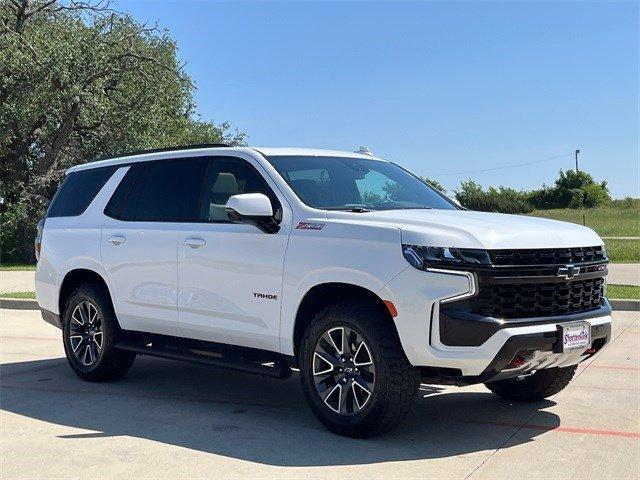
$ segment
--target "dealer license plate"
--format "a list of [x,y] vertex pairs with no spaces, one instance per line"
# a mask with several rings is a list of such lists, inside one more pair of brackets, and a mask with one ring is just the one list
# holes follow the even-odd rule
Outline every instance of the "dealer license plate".
[[560,332],[562,336],[562,348],[564,352],[585,348],[591,345],[590,332],[590,325],[587,323],[572,323],[570,324],[561,325]]

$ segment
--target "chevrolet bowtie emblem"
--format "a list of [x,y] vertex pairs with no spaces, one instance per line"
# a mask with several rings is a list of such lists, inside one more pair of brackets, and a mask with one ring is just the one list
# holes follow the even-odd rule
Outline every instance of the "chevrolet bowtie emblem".
[[563,278],[569,279],[573,278],[580,273],[580,267],[577,267],[573,265],[567,265],[567,266],[559,268],[557,276]]

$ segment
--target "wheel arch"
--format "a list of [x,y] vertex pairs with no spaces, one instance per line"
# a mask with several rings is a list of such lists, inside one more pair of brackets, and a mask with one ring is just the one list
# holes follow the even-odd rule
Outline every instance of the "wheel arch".
[[61,283],[59,292],[58,305],[61,319],[63,316],[66,303],[75,289],[81,285],[88,284],[97,284],[103,286],[109,293],[109,299],[113,307],[113,300],[107,283],[101,274],[93,270],[86,268],[75,268],[66,273]]
[[315,285],[308,290],[303,297],[296,312],[293,333],[293,341],[294,355],[297,360],[302,337],[306,329],[311,323],[315,314],[328,305],[338,303],[346,300],[369,302],[377,307],[393,325],[395,331],[395,325],[388,304],[374,292],[362,286],[350,283],[334,282],[328,282]]

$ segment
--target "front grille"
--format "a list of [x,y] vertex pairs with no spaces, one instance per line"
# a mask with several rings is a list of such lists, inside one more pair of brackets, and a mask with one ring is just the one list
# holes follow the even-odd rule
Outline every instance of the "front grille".
[[490,258],[494,266],[521,265],[560,265],[575,264],[606,261],[606,254],[603,246],[595,246],[593,247],[561,248],[547,249],[493,250],[489,251]]
[[470,306],[473,313],[499,318],[521,318],[563,315],[584,312],[602,307],[604,296],[604,277],[580,280],[531,283],[485,283],[480,276],[478,294],[470,299]]

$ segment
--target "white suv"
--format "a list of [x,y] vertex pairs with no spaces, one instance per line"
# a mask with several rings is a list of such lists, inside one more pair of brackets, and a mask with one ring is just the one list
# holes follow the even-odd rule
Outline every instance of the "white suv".
[[396,164],[367,154],[292,148],[239,148],[222,145],[201,145],[115,157],[71,168],[50,206],[36,242],[39,259],[36,276],[37,298],[45,320],[61,328],[68,362],[78,377],[90,381],[115,380],[125,375],[139,354],[191,361],[282,378],[299,369],[304,393],[317,419],[331,431],[348,436],[370,436],[395,428],[409,411],[421,382],[460,385],[482,383],[502,398],[532,402],[557,393],[569,383],[578,364],[602,348],[611,338],[611,309],[604,295],[607,259],[602,240],[592,230],[578,225],[542,219],[465,210]]

